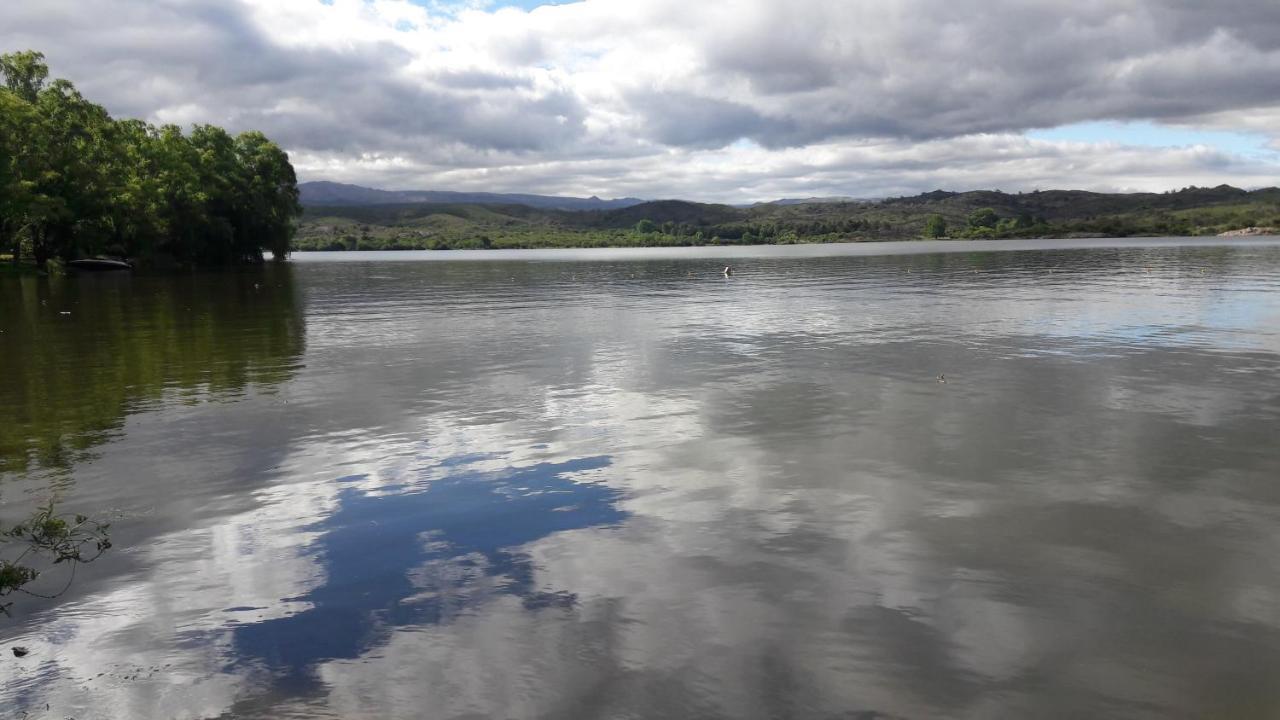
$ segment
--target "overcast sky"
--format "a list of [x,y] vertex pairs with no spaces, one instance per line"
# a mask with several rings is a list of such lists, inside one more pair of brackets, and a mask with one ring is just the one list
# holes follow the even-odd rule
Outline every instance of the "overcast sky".
[[485,190],[739,202],[814,195],[887,196],[930,190],[1070,188],[1158,190],[1226,182],[1246,188],[1280,184],[1280,0],[591,0],[564,4],[375,0],[0,0],[0,51],[34,48],[45,52],[55,75],[67,78],[115,114],[183,125],[208,121],[235,130],[259,128],[288,148],[302,180],[326,179],[392,189]]

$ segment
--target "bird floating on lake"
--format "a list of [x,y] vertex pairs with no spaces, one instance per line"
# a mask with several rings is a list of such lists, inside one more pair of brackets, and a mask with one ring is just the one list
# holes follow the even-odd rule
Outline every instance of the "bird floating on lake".
[[732,275],[733,271],[731,266],[726,265],[723,270],[723,275],[727,277]]
[[939,374],[937,377],[937,382],[941,384],[945,384],[947,381],[944,374]]

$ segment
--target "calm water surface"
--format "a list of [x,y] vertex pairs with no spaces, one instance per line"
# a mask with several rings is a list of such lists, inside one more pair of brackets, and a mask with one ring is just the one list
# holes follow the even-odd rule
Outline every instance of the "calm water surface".
[[[0,517],[11,521],[51,497],[68,509],[114,518],[115,550],[79,574],[59,600],[20,599],[0,628],[0,718],[775,718],[1278,717],[1280,701],[1280,240],[1197,245],[1188,242],[932,244],[728,250],[300,255],[288,266],[217,275],[0,280]],[[55,570],[41,587],[56,591],[68,578]]]

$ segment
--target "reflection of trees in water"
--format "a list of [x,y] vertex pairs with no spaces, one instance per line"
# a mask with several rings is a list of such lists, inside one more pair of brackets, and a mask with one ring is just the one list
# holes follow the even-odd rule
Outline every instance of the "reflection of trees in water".
[[304,319],[289,266],[270,266],[225,273],[155,277],[112,275],[59,278],[16,278],[0,281],[0,472],[26,472],[41,469],[64,469],[119,431],[125,417],[145,404],[160,400],[168,390],[212,398],[233,396],[254,384],[276,384],[289,378],[304,347]]

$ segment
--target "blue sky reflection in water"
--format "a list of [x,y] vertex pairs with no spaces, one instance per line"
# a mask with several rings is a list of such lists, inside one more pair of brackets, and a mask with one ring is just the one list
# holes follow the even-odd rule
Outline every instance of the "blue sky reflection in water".
[[[317,555],[326,575],[325,583],[296,599],[310,608],[289,616],[246,625],[235,630],[233,664],[262,661],[292,686],[313,684],[312,668],[321,661],[356,658],[375,647],[391,627],[448,621],[452,615],[470,611],[490,593],[517,594],[529,607],[573,603],[572,594],[539,591],[534,584],[531,560],[517,548],[559,531],[620,523],[626,516],[613,506],[618,492],[600,484],[578,481],[568,475],[608,467],[608,457],[602,456],[493,472],[472,471],[470,464],[485,458],[472,456],[448,463],[449,475],[421,486],[389,486],[374,495],[351,486],[338,493],[336,511],[306,530],[320,533],[308,551]],[[433,573],[414,573],[425,566],[432,567]]]
[[0,512],[6,518],[56,492],[69,508],[116,514],[117,552],[81,572],[70,593],[56,602],[23,600],[0,630],[0,646],[27,645],[30,656],[0,659],[0,706],[58,718],[850,717],[1267,717],[1280,713],[1280,485],[1280,242],[1136,239],[611,251],[302,255],[288,266],[205,277],[0,281],[0,369]]

